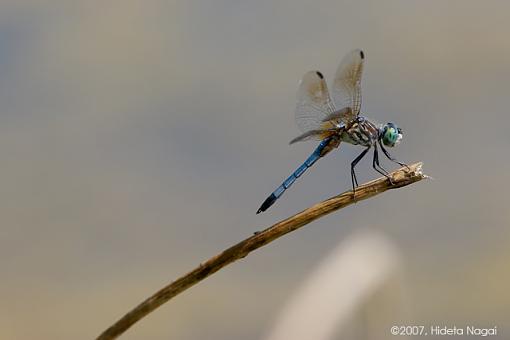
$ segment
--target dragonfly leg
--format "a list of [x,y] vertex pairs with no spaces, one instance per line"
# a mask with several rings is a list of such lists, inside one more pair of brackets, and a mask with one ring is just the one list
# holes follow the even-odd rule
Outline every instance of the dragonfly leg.
[[351,179],[353,190],[353,197],[355,197],[355,191],[358,184],[355,172],[355,167],[360,160],[365,156],[370,148],[370,146],[369,146],[356,157],[351,163]]
[[401,166],[406,167],[409,172],[410,170],[410,169],[408,165],[404,163],[398,161],[392,157],[389,153],[384,147],[381,141],[379,139],[379,145],[380,145],[383,152],[388,159],[400,165]]
[[388,171],[383,168],[379,163],[378,153],[377,144],[374,144],[373,162],[372,163],[373,168],[379,173],[385,176],[389,180],[390,184],[393,184],[393,182],[390,176],[389,175]]

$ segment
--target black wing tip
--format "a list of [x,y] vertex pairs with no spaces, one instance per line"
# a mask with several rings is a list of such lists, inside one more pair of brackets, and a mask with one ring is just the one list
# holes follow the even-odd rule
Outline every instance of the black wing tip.
[[256,214],[258,214],[267,210],[276,200],[277,199],[275,195],[273,194],[271,194],[262,204],[260,208],[258,210]]
[[321,79],[324,79],[324,76],[323,75],[320,71],[316,71],[316,75]]
[[360,50],[360,55],[361,59],[364,59],[365,57],[363,50]]

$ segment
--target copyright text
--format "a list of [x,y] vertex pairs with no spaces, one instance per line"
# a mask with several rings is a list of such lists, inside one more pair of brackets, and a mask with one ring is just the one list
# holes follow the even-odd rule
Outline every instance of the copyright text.
[[435,325],[427,326],[395,325],[390,328],[391,334],[397,336],[401,335],[406,336],[412,335],[417,336],[425,336],[429,335],[438,336],[456,336],[471,335],[484,337],[498,335],[497,325],[491,328],[483,328],[472,326],[466,326],[462,327],[452,326]]

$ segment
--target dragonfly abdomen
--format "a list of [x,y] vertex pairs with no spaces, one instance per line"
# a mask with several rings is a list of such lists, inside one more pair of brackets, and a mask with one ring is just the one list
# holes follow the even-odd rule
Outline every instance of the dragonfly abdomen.
[[309,168],[320,158],[326,154],[331,148],[327,148],[333,140],[333,137],[329,137],[324,139],[309,157],[305,161],[302,165],[295,170],[270,196],[266,198],[266,199],[258,210],[257,213],[263,212],[273,205],[276,200],[283,195],[284,192]]

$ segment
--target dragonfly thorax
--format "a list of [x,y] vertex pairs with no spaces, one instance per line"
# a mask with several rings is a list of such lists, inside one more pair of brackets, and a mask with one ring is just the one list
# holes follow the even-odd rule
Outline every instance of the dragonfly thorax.
[[376,143],[379,137],[379,130],[377,126],[372,122],[364,117],[358,116],[354,122],[341,132],[341,140],[354,145],[358,145],[365,146],[369,147]]

